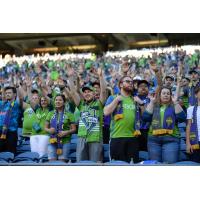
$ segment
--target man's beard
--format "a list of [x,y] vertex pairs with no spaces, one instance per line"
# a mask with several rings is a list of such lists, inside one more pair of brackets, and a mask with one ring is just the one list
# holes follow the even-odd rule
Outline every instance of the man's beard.
[[123,87],[123,90],[128,93],[132,93],[133,92],[133,88],[131,88],[131,89],[127,87]]

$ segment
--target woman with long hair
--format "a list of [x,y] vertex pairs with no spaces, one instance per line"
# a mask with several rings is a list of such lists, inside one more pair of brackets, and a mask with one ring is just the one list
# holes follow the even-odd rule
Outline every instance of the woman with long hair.
[[74,117],[72,113],[68,112],[65,111],[65,102],[66,104],[65,96],[61,94],[57,94],[55,98],[54,103],[55,109],[51,112],[48,115],[46,119],[45,130],[45,131],[49,133],[50,139],[50,143],[48,146],[48,158],[50,161],[55,160],[59,160],[68,161],[68,159],[70,148],[70,144],[71,134],[75,132],[76,130],[76,126],[74,122]]
[[32,129],[30,139],[31,152],[37,152],[39,155],[41,157],[47,153],[47,148],[49,141],[49,137],[46,131],[45,130],[45,126],[46,118],[50,110],[50,107],[48,99],[44,96],[43,95],[40,99],[40,106],[34,111],[35,117],[35,119],[32,125]]
[[151,125],[148,134],[148,151],[150,160],[156,160],[160,162],[167,163],[174,163],[178,161],[179,155],[179,151],[180,135],[178,131],[177,123],[182,122],[186,120],[186,115],[182,108],[177,100],[179,95],[180,81],[178,77],[177,82],[177,92],[174,98],[172,96],[171,88],[158,86],[156,96],[151,98],[151,102],[150,103],[145,110],[143,114],[143,120],[151,122]]

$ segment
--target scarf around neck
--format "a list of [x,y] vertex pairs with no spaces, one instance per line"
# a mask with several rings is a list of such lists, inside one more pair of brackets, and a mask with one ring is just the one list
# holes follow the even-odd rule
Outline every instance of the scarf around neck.
[[[141,135],[140,128],[140,111],[139,106],[136,102],[135,104],[135,108],[136,106],[135,113],[135,118],[133,126],[133,136],[136,136],[134,137]],[[123,109],[123,100],[120,102],[119,102],[115,110],[114,111],[113,116],[114,114],[114,120],[117,121],[124,118]],[[133,102],[134,104],[134,101]]]
[[200,148],[199,146],[199,142],[198,137],[199,136],[197,124],[197,111],[198,105],[195,105],[193,111],[193,118],[192,123],[190,129],[190,144],[192,145],[192,149],[194,149],[195,150]]
[[64,115],[64,111],[63,111],[60,113],[56,111],[55,112],[55,113],[53,117],[50,122],[50,128],[53,128],[57,131],[53,134],[50,134],[50,143],[53,144],[57,144],[57,155],[61,155],[62,153],[63,144],[62,143],[62,138],[58,137],[58,133],[63,130]]
[[152,123],[152,127],[153,131],[152,134],[155,135],[173,134],[173,130],[175,127],[175,118],[174,111],[175,113],[174,106],[170,105],[168,105],[164,112],[164,115],[163,124],[161,124],[161,119],[160,110],[161,106],[157,103],[154,108],[153,112]]

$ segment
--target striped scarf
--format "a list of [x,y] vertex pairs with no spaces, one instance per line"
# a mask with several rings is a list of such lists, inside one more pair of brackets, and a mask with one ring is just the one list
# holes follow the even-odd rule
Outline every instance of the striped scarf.
[[190,129],[190,144],[192,145],[192,149],[198,149],[200,148],[199,146],[198,135],[197,120],[197,107],[199,106],[195,105],[193,111],[193,118],[192,123]]
[[11,102],[13,103],[10,103],[9,108],[6,113],[5,116],[5,118],[3,124],[2,133],[0,139],[6,139],[6,136],[8,131],[10,120],[12,109],[14,107],[15,101]]
[[[137,136],[141,135],[140,128],[140,113],[139,106],[136,102],[135,105],[136,106],[135,113],[135,120],[133,126],[133,131],[134,129],[133,136]],[[121,100],[118,105],[114,111],[114,120],[117,121],[124,118],[123,111],[123,104]]]
[[63,130],[64,114],[64,112],[61,112],[59,117],[59,113],[57,112],[55,112],[55,114],[53,118],[51,119],[50,124],[50,128],[54,128],[56,131],[55,133],[50,135],[50,143],[53,144],[57,144],[57,155],[61,155],[62,153],[63,146],[62,142],[62,138],[58,137],[58,133]]
[[153,133],[151,134],[156,135],[173,134],[173,130],[175,126],[175,118],[174,111],[175,113],[174,106],[170,105],[165,109],[163,123],[161,126],[160,106],[159,104],[156,104],[153,111],[152,124]]
[[197,102],[197,98],[195,96],[195,88],[199,86],[200,86],[200,83],[197,83],[194,87],[193,83],[190,83],[189,86],[189,94],[188,101],[190,106],[194,106]]

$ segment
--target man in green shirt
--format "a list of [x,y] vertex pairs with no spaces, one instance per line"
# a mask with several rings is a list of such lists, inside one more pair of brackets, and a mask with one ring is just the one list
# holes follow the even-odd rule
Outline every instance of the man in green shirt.
[[78,134],[77,150],[76,153],[77,162],[84,160],[91,160],[96,162],[98,161],[102,161],[102,138],[103,138],[102,134],[103,112],[103,107],[106,97],[106,85],[101,68],[98,69],[98,74],[100,82],[100,98],[95,100],[95,94],[93,88],[89,85],[84,86],[82,89],[82,93],[83,99],[81,99],[79,94],[74,86],[73,81],[70,79],[69,83],[70,91],[72,98],[80,112],[80,116]]
[[[136,122],[136,102],[140,105],[142,109],[143,103],[138,97],[132,97],[133,85],[133,79],[129,76],[124,76],[119,80],[120,95],[116,96],[110,96],[107,100],[104,110],[104,115],[106,116],[112,114],[112,119],[110,129],[111,134],[110,149],[110,155],[111,159],[125,161],[130,162],[133,158],[134,162],[138,162],[139,158],[139,141],[136,133],[138,133],[135,126]],[[122,106],[122,110],[120,114],[118,112],[118,118],[116,113],[120,105]]]

